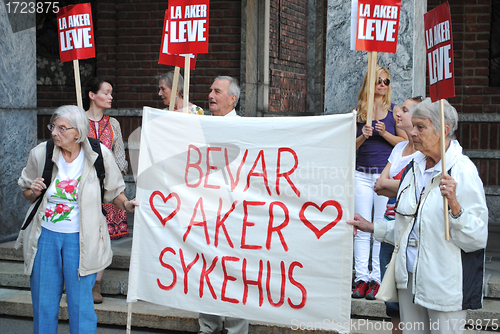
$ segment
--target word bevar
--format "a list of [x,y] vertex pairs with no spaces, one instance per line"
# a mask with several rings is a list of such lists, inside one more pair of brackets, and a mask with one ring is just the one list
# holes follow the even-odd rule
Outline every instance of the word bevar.
[[[187,160],[185,171],[185,182],[188,187],[193,188],[200,186],[204,176],[203,188],[219,189],[221,186],[209,184],[209,176],[211,172],[219,168],[210,162],[216,160],[221,161],[221,155],[223,155],[225,172],[229,175],[231,192],[238,186],[241,170],[247,160],[249,151],[245,150],[243,157],[236,171],[231,171],[229,166],[228,149],[224,147],[224,152],[222,152],[222,147],[212,147],[210,146],[206,148],[206,162],[202,164],[203,155],[200,148],[194,145],[189,145],[188,149]],[[296,152],[290,148],[279,148],[277,154],[275,182],[276,195],[280,195],[280,181],[283,177],[288,183],[297,197],[300,197],[300,192],[289,176],[298,168],[298,157]],[[267,166],[263,150],[260,150],[250,170],[247,175],[246,184],[244,191],[249,190],[251,177],[261,177],[269,196],[272,195],[269,183],[269,177],[266,166]],[[281,166],[282,158],[286,153],[292,157],[294,164],[290,170],[283,172]],[[194,173],[198,181],[194,183],[189,183],[189,177],[190,173]],[[260,172],[255,172],[259,164]],[[205,173],[202,169],[206,166]]]
[[93,46],[90,41],[92,37],[91,32],[92,30],[90,16],[89,14],[80,14],[78,15],[70,15],[67,17],[62,17],[58,19],[60,34],[61,51],[66,51],[74,49],[89,48]]
[[446,20],[425,31],[426,43],[427,49],[429,52],[432,48],[437,47],[433,51],[428,53],[429,79],[431,85],[443,80],[452,78],[452,72],[451,37],[450,22]]
[[[178,254],[182,267],[184,294],[188,294],[189,273],[195,265],[201,267],[200,276],[190,278],[197,283],[199,279],[199,297],[203,298],[205,286],[206,285],[213,299],[217,300],[218,297],[210,280],[210,275],[219,264],[223,272],[223,277],[222,286],[220,290],[220,300],[226,302],[236,304],[241,303],[246,306],[248,299],[250,286],[255,286],[258,291],[259,308],[264,304],[264,261],[260,259],[258,265],[258,271],[253,268],[247,270],[248,262],[246,258],[241,259],[234,256],[221,256],[219,262],[219,256],[216,256],[212,259],[207,259],[204,253],[197,253],[193,260],[187,263],[183,250],[180,247]],[[280,261],[280,295],[279,300],[275,302],[271,294],[271,279],[272,271],[270,261],[266,261],[265,282],[265,287],[267,300],[271,306],[278,307],[284,306],[286,291],[287,281],[296,288],[299,289],[302,296],[300,302],[294,301],[288,296],[287,302],[290,307],[294,309],[300,309],[304,307],[307,297],[307,292],[304,286],[295,280],[293,276],[295,267],[304,268],[300,262],[295,261],[289,264],[287,271],[285,261]],[[165,290],[172,290],[178,281],[176,269],[166,262],[163,258],[173,256],[166,253],[177,255],[176,251],[170,247],[165,247],[158,258],[162,266],[170,270],[172,275],[171,281],[167,285],[158,278],[157,283],[160,289]],[[241,270],[241,278],[243,286],[243,291],[241,300],[227,295],[227,291],[234,290],[227,286],[232,282],[237,281],[237,278],[228,274],[228,267],[233,267],[238,262],[238,270]],[[259,272],[256,278],[249,278],[246,272]]]

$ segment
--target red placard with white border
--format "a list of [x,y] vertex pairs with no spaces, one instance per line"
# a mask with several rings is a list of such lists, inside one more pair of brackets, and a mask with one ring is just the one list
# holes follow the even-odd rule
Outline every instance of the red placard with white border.
[[65,62],[73,60],[82,59],[95,58],[94,33],[92,19],[91,7],[90,3],[74,5],[68,6],[61,8],[57,14],[57,21],[59,40],[59,49],[61,62]]
[[447,2],[424,14],[425,26],[425,38],[427,54],[429,81],[429,91],[432,102],[442,99],[450,98],[455,96],[454,71],[453,42],[450,9]]
[[371,51],[391,53],[396,53],[401,4],[401,0],[359,0],[357,7],[358,11],[357,20],[356,38],[355,49],[361,51]]
[[[166,10],[163,31],[163,33],[160,52],[158,64],[169,65],[184,68],[185,66],[185,55],[180,55],[172,54],[168,52],[168,17],[170,11]],[[190,67],[191,71],[195,69],[196,59],[196,54],[191,54]]]
[[169,30],[168,49],[171,54],[186,54],[190,53],[195,54],[204,53],[208,53],[209,14],[209,0],[169,0],[168,16]]

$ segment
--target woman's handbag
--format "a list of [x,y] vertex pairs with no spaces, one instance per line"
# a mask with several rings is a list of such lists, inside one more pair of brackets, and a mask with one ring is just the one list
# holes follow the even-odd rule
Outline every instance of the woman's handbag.
[[402,231],[397,243],[392,254],[391,259],[387,266],[386,265],[386,270],[378,291],[376,295],[376,299],[386,302],[398,302],[398,294],[395,277],[395,267],[396,257],[400,246],[400,242],[404,232],[408,226],[412,219],[408,219],[408,221],[405,227]]
[[396,256],[399,249],[399,242],[393,251],[390,261],[386,267],[386,271],[385,272],[377,294],[375,296],[377,300],[381,300],[387,302],[398,302],[398,293],[396,285],[395,274],[395,266]]

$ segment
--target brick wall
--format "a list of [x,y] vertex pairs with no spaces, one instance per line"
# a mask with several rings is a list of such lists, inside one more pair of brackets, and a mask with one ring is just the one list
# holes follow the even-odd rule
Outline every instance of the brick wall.
[[307,1],[297,0],[271,0],[270,17],[270,84],[269,91],[269,112],[283,112],[302,113],[306,111],[307,77],[307,15],[308,5]]
[[[164,107],[157,95],[157,84],[154,77],[160,73],[172,70],[173,67],[158,64],[158,59],[165,11],[168,7],[168,1],[136,1],[99,0],[95,10],[94,21],[96,52],[96,74],[115,83],[113,108],[125,109],[134,108],[141,108],[145,105],[160,108]],[[210,4],[209,33],[209,54],[199,54],[195,71],[191,71],[190,101],[208,110],[207,97],[211,81],[218,75],[230,75],[239,79],[240,67],[241,11],[241,0],[211,0]],[[75,103],[75,90],[73,86],[40,86],[38,88],[38,107],[56,107],[64,104]]]
[[[500,87],[489,87],[489,67],[491,20],[492,4],[491,0],[458,0],[450,2],[452,25],[455,71],[456,96],[448,100],[461,114],[476,114],[478,120],[471,122],[460,122],[457,132],[457,138],[465,150],[498,150],[500,146],[499,122],[481,121],[481,116],[500,112]],[[473,158],[485,186],[499,186],[499,159],[487,158]],[[428,11],[445,2],[437,0],[428,0]]]

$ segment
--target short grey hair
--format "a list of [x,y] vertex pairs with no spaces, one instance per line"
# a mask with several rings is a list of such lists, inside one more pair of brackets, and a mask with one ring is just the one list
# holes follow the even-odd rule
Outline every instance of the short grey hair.
[[[161,74],[157,76],[156,77],[158,81],[158,84],[162,84],[160,83],[163,82],[171,89],[172,89],[174,78],[174,71],[169,71],[171,72]],[[183,89],[184,83],[183,76],[179,73],[177,89],[182,99],[183,97]]]
[[[433,123],[435,134],[440,135],[441,127],[441,119],[440,102],[438,101],[432,103],[430,98],[427,98],[410,110],[412,117],[428,119]],[[444,109],[444,119],[445,125],[449,125],[449,132],[447,138],[451,139],[455,139],[455,132],[458,127],[458,114],[456,110],[447,100],[443,100]]]
[[241,89],[240,89],[239,85],[238,80],[230,76],[217,76],[219,77],[215,78],[213,82],[217,81],[218,80],[224,79],[229,81],[229,89],[228,93],[230,96],[235,95],[237,98],[233,105],[233,109],[237,106],[240,96]]
[[50,121],[51,125],[57,118],[63,117],[69,120],[70,126],[75,128],[78,131],[79,135],[76,141],[77,143],[81,143],[88,137],[89,131],[89,122],[84,109],[74,105],[65,105],[56,109],[51,117]]

